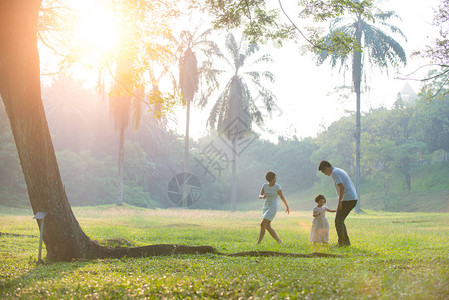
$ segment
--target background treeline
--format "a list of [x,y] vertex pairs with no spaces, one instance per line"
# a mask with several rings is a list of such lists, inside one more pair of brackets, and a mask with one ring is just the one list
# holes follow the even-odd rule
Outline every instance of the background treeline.
[[[393,107],[372,110],[362,116],[362,208],[398,211],[449,211],[449,95],[442,99],[427,101],[418,99],[406,105],[399,96]],[[43,99],[61,173],[71,205],[99,205],[116,203],[117,177],[118,137],[111,124],[107,103],[87,89],[80,88],[81,83],[62,77],[51,87],[43,89]],[[260,209],[261,203],[257,197],[267,170],[274,170],[293,209],[309,209],[314,206],[313,197],[319,193],[326,195],[330,205],[335,205],[336,198],[331,179],[318,173],[317,166],[320,160],[327,159],[334,165],[345,169],[354,177],[354,141],[355,119],[353,114],[349,113],[312,138],[279,137],[277,144],[258,139],[254,134],[237,157],[238,183],[237,209]],[[168,182],[183,170],[184,138],[165,128],[166,120],[156,120],[150,112],[144,112],[139,129],[128,129],[126,134],[124,170],[124,202],[134,205],[153,208],[174,206],[167,196]],[[194,207],[208,209],[230,209],[231,162],[232,152],[219,133],[213,133],[196,141],[191,140],[190,172],[199,178],[201,183],[201,195]],[[27,192],[7,117],[1,104],[0,115],[0,205],[17,207],[29,205]]]

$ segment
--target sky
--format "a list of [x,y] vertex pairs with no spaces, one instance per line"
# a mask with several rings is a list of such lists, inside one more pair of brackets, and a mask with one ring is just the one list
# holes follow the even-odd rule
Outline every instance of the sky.
[[[355,94],[346,90],[347,97],[342,97],[341,93],[335,92],[335,88],[342,85],[351,86],[351,71],[340,72],[338,68],[332,69],[327,61],[318,67],[311,54],[301,55],[300,47],[306,43],[301,38],[296,42],[286,42],[280,49],[264,44],[259,53],[270,53],[275,62],[266,68],[276,75],[276,83],[268,86],[277,97],[276,106],[271,116],[267,116],[263,128],[254,127],[260,138],[276,142],[279,135],[287,137],[295,136],[299,138],[313,137],[350,111],[355,111]],[[420,89],[420,81],[402,80],[397,78],[410,73],[427,62],[421,58],[410,58],[411,53],[431,43],[431,36],[437,34],[437,28],[432,26],[433,10],[439,5],[439,0],[414,1],[406,0],[385,0],[377,4],[384,10],[392,10],[399,14],[402,20],[394,20],[394,24],[401,28],[407,39],[406,43],[400,36],[394,35],[404,48],[408,57],[408,65],[397,70],[390,68],[389,72],[366,68],[366,86],[370,88],[362,95],[362,113],[372,108],[384,107],[391,108],[402,88],[408,82],[417,94]],[[86,42],[96,47],[107,46],[116,42],[108,30],[114,26],[114,20],[106,15],[99,14],[100,9],[94,6],[91,1],[79,1],[80,8],[84,2],[86,12],[81,20],[80,35],[86,38]],[[208,113],[208,107],[202,111],[192,106],[190,136],[195,139],[207,134],[206,124]],[[185,122],[186,108],[178,107],[174,109],[176,124],[171,124],[171,128],[181,134],[185,134]],[[79,71],[77,78],[92,83],[90,87],[95,87],[98,74]],[[296,1],[282,1],[284,7],[289,14],[298,10],[295,6]],[[43,76],[43,83],[48,82],[48,77]],[[425,73],[421,72],[415,77],[423,77]],[[306,25],[298,22],[299,27]],[[45,58],[45,54],[41,53],[41,57]],[[96,55],[90,55],[91,59]]]
[[[323,65],[317,66],[311,55],[300,55],[299,46],[305,43],[301,40],[299,44],[287,43],[280,49],[267,46],[261,50],[270,53],[276,62],[269,68],[276,75],[276,83],[271,87],[277,97],[277,107],[272,116],[267,118],[264,129],[254,128],[260,134],[260,138],[276,142],[279,135],[291,137],[295,134],[298,138],[313,137],[349,111],[355,111],[355,97],[354,93],[346,92],[349,98],[340,97],[339,93],[335,93],[335,87],[343,85],[351,86],[351,71],[339,72],[339,68],[332,69],[326,61]],[[416,50],[422,49],[424,45],[431,43],[431,36],[436,34],[437,29],[431,25],[433,18],[433,8],[438,7],[439,1],[434,0],[420,1],[398,0],[383,1],[379,6],[385,10],[392,10],[399,14],[402,20],[393,21],[403,32],[407,38],[407,43],[399,36],[393,35],[401,44],[406,52],[408,61],[407,65],[397,70],[390,68],[389,72],[369,69],[365,69],[368,89],[362,96],[362,112],[367,112],[371,108],[385,107],[391,108],[399,93],[407,82],[411,85],[415,92],[419,93],[421,82],[411,80],[402,80],[398,78],[410,73],[427,62],[421,58],[410,58],[410,53]],[[206,126],[207,112],[192,108],[191,136],[196,139],[206,134]],[[185,109],[177,109],[179,128],[185,124]],[[416,77],[423,76],[425,73],[418,73]]]

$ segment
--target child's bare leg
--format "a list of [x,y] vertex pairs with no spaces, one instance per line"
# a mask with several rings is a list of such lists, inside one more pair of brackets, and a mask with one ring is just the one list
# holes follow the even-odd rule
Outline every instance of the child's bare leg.
[[271,222],[268,222],[267,227],[266,225],[266,229],[270,234],[278,243],[282,243],[282,241],[280,239],[277,235],[275,231],[271,226]]
[[258,242],[256,243],[260,244],[264,236],[266,228],[267,222],[269,222],[268,220],[264,219],[263,219],[260,225],[261,226],[259,236]]

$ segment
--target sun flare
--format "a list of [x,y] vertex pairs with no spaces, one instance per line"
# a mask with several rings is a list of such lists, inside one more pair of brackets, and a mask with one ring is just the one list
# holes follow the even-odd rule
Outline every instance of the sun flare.
[[75,28],[76,35],[80,43],[81,47],[89,51],[96,52],[105,53],[112,50],[118,43],[118,28],[117,21],[113,13],[100,3],[98,2],[93,2],[88,7],[81,10],[79,18]]

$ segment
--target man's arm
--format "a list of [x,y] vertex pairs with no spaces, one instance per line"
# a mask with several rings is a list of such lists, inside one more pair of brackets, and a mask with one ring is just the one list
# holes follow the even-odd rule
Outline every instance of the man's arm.
[[343,183],[340,183],[337,185],[339,190],[338,196],[339,195],[337,210],[341,210],[342,206],[342,200],[344,193],[345,188],[344,187]]

